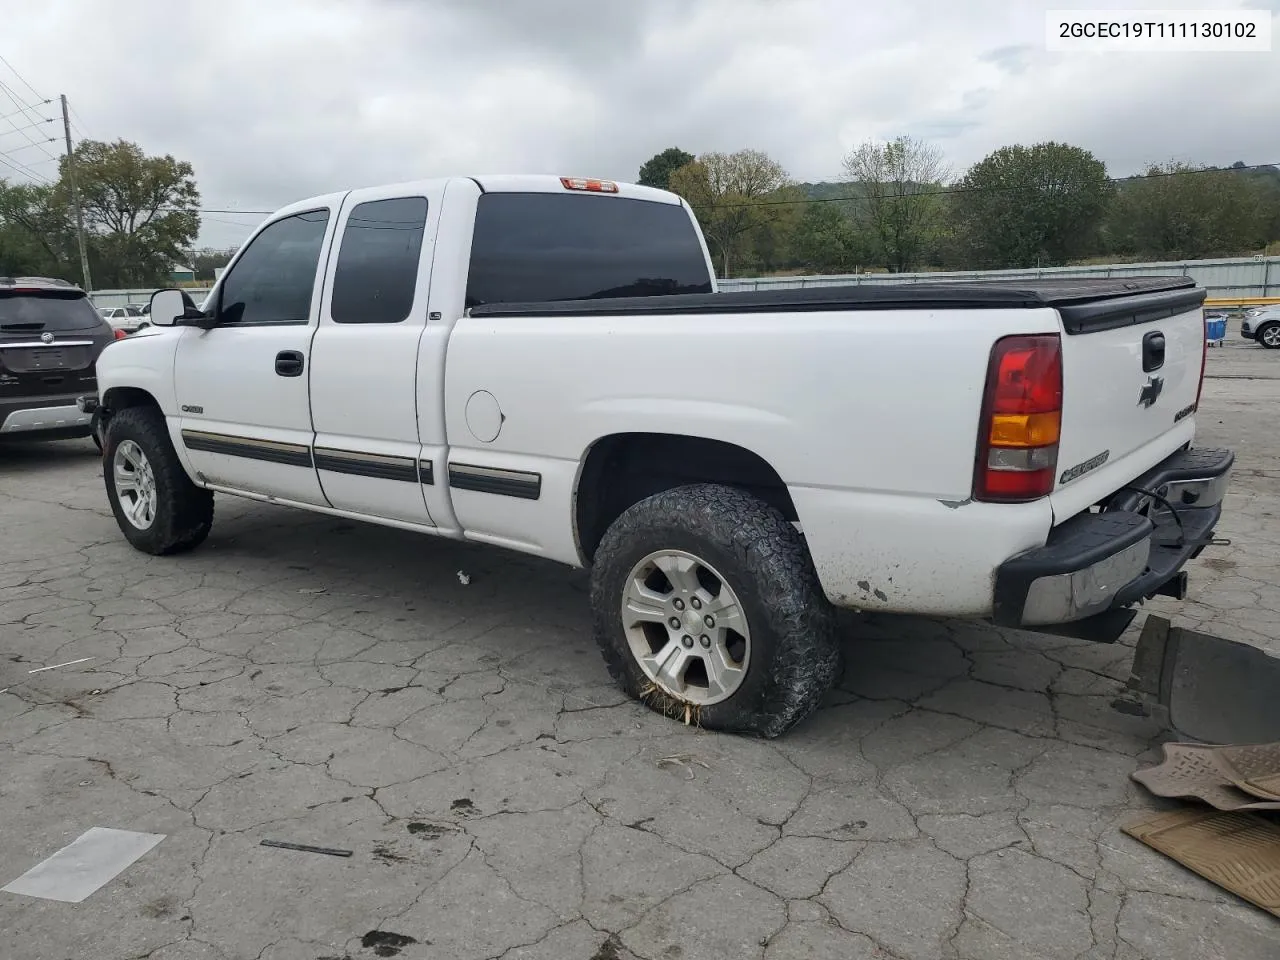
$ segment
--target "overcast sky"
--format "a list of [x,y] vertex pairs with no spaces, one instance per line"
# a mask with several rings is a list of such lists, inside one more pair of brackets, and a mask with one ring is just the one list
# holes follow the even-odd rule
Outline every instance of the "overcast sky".
[[[1269,9],[1280,44],[1280,0],[1127,3],[1012,0],[244,0],[191,2],[152,0],[0,0],[1,80],[30,100],[68,94],[78,136],[138,141],[148,153],[169,153],[193,163],[206,208],[262,211],[329,190],[430,176],[487,172],[538,172],[635,180],[640,163],[672,144],[692,152],[762,148],[801,180],[836,179],[845,153],[858,142],[909,134],[935,141],[958,172],[1000,145],[1055,139],[1087,147],[1120,176],[1167,159],[1212,163],[1280,161],[1280,45],[1270,53],[1058,54],[1045,51],[1044,11],[1064,8]],[[49,177],[56,165],[7,121],[0,122],[0,152]],[[207,214],[201,243],[235,246],[261,216]],[[0,117],[14,106],[0,93]]]

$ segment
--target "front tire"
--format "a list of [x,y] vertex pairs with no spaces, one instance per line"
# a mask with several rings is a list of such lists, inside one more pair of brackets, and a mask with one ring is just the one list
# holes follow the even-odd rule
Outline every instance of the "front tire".
[[1255,333],[1256,342],[1269,349],[1280,349],[1280,322],[1271,322],[1258,329]]
[[835,613],[822,591],[804,540],[780,512],[741,490],[720,485],[694,485],[665,491],[632,506],[608,529],[596,553],[591,573],[591,598],[595,636],[611,675],[626,693],[668,716],[716,730],[776,738],[815,711],[839,674],[840,658]]
[[191,482],[174,450],[163,414],[156,407],[128,407],[111,418],[105,431],[104,480],[110,505],[124,536],[138,550],[155,555],[167,555],[192,549],[204,541],[210,531],[213,517],[213,494]]

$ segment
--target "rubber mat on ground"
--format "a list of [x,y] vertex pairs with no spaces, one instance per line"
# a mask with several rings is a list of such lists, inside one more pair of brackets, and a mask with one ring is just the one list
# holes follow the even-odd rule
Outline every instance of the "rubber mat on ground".
[[1255,813],[1230,812],[1188,808],[1175,811],[1149,815],[1122,828],[1125,833],[1185,866],[1212,882],[1280,918],[1280,824]]
[[1280,743],[1239,746],[1215,746],[1174,742],[1163,744],[1164,760],[1158,765],[1133,772],[1132,777],[1155,795],[1172,798],[1194,798],[1223,811],[1280,810]]
[[1280,773],[1252,777],[1241,781],[1237,785],[1245,791],[1260,798],[1280,801]]

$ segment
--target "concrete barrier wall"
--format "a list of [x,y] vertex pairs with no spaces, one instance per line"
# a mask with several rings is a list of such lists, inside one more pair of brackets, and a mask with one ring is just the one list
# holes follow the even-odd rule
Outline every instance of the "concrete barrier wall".
[[1116,278],[1146,276],[1189,276],[1206,289],[1210,300],[1232,301],[1280,297],[1280,257],[1226,259],[1036,268],[1021,270],[944,272],[753,278],[732,278],[719,281],[720,290],[769,290],[821,286],[1000,279],[1022,280],[1075,277],[1086,278]]

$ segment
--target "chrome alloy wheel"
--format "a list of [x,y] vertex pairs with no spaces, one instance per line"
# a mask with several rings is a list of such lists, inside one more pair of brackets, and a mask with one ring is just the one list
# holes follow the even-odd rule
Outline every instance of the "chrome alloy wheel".
[[681,550],[662,550],[650,554],[634,566],[627,579],[621,609],[623,625],[632,654],[649,681],[677,700],[704,707],[726,700],[738,690],[747,674],[751,649],[750,631],[741,602],[723,576],[704,560]]
[[116,448],[113,460],[113,477],[116,493],[122,510],[129,523],[139,530],[148,530],[155,521],[158,500],[154,473],[150,463],[140,446],[134,440],[123,440]]

